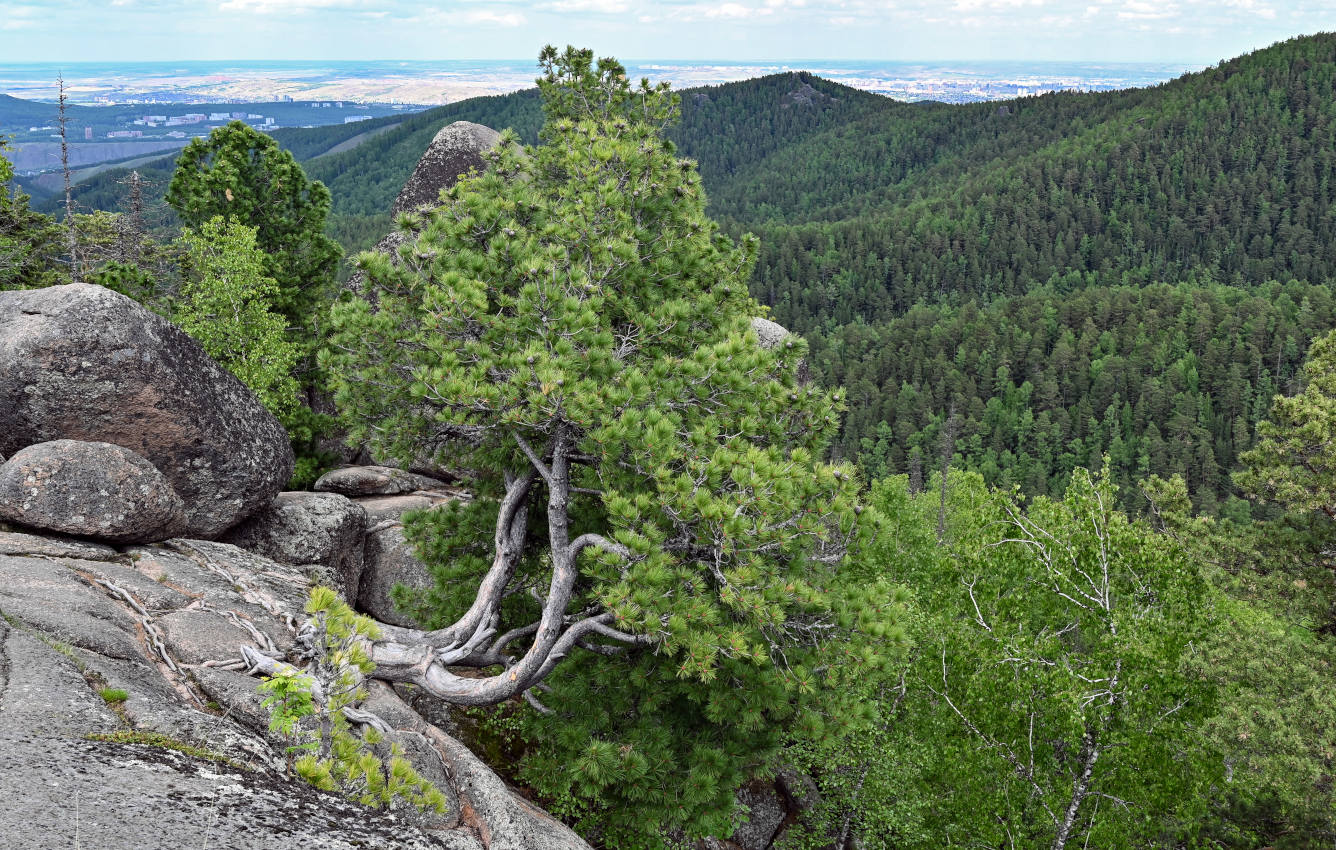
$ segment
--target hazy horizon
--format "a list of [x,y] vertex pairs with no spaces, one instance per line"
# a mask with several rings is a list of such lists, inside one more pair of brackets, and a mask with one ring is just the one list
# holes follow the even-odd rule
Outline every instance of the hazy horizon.
[[455,0],[437,5],[401,0],[114,0],[109,4],[94,0],[0,0],[0,53],[9,62],[248,60],[280,55],[297,62],[350,60],[429,61],[443,56],[472,61],[534,56],[543,44],[592,46],[598,54],[625,57],[675,56],[698,62],[724,57],[731,61],[818,61],[827,57],[856,56],[882,61],[1050,61],[1214,63],[1298,35],[1336,28],[1336,12],[1326,0]]

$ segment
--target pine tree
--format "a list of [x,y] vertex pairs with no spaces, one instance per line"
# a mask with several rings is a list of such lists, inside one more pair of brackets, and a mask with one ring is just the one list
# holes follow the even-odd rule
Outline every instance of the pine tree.
[[1245,467],[1234,475],[1237,484],[1246,491],[1278,503],[1289,510],[1318,511],[1336,520],[1336,331],[1315,340],[1303,369],[1304,390],[1293,397],[1275,396],[1271,418],[1258,423],[1258,441],[1255,447],[1239,457]]
[[308,332],[330,295],[341,250],[323,231],[332,199],[323,184],[309,180],[291,154],[281,149],[276,141],[237,120],[214,130],[206,139],[194,139],[181,153],[166,198],[186,226],[198,228],[217,216],[251,227],[256,231],[256,244],[266,255],[266,274],[278,283],[279,292],[275,305],[291,327]]
[[[438,461],[477,471],[474,501],[410,520],[409,532],[441,580],[418,610],[443,626],[427,633],[392,628],[371,650],[378,677],[412,682],[454,704],[485,706],[523,695],[535,708],[525,775],[541,792],[567,802],[614,846],[652,845],[665,826],[697,834],[728,832],[736,785],[775,754],[785,725],[813,737],[866,718],[851,685],[894,653],[902,638],[886,586],[841,565],[860,538],[858,487],[853,469],[820,461],[837,424],[843,397],[799,380],[806,345],[796,336],[764,349],[750,325],[761,308],[746,293],[754,243],[733,244],[709,221],[697,171],[662,136],[679,108],[667,86],[630,85],[620,64],[579,50],[546,48],[540,58],[547,123],[539,147],[524,150],[507,134],[485,170],[455,185],[393,264],[373,254],[359,258],[372,288],[366,298],[337,306],[329,365],[354,435],[406,459],[429,447]],[[460,676],[449,666],[487,667],[485,676]]]

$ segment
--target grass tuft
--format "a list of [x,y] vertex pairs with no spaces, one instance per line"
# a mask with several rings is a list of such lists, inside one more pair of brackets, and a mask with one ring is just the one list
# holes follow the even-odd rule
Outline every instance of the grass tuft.
[[141,745],[173,750],[194,757],[225,765],[240,770],[250,770],[246,766],[220,753],[159,733],[134,730],[122,730],[108,733],[92,733],[85,736],[87,740],[99,741],[125,745]]

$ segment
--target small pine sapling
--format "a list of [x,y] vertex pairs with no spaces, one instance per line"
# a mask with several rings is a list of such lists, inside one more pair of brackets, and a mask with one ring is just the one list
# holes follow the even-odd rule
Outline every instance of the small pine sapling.
[[[260,687],[270,714],[270,729],[293,742],[287,749],[290,770],[310,784],[322,790],[337,792],[370,807],[392,807],[399,799],[424,812],[443,812],[447,806],[444,795],[410,765],[398,744],[386,740],[384,733],[371,726],[358,736],[345,712],[366,696],[362,681],[375,669],[365,650],[365,643],[380,636],[379,628],[371,619],[356,613],[331,588],[315,587],[307,604],[311,643],[315,650],[315,659],[305,672],[289,665],[279,665]],[[313,721],[313,728],[303,728],[308,717]]]

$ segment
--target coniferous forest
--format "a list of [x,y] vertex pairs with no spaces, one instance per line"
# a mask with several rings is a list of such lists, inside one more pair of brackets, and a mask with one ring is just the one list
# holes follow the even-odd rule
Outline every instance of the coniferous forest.
[[[293,438],[301,487],[332,461],[320,440],[341,427],[405,456],[432,429],[472,435],[458,451],[477,480],[476,502],[408,519],[409,537],[441,581],[434,592],[398,596],[404,608],[442,627],[470,605],[475,584],[514,534],[512,573],[533,589],[566,549],[533,549],[525,523],[568,522],[591,552],[565,592],[610,640],[550,671],[541,693],[472,703],[463,716],[495,768],[600,847],[638,848],[727,834],[745,820],[734,793],[745,782],[800,772],[816,795],[777,847],[1318,848],[1336,841],[1336,563],[1336,34],[1294,39],[1148,89],[1032,96],[1001,104],[898,103],[798,72],[677,93],[635,89],[661,126],[636,115],[630,83],[578,52],[547,54],[542,90],[475,99],[413,115],[345,151],[346,127],[282,132],[271,140],[237,125],[139,173],[144,198],[127,207],[124,172],[108,171],[75,188],[83,260],[70,258],[57,200],[1,194],[0,289],[58,284],[75,268],[205,334],[220,290],[210,257],[250,256],[228,280],[274,308],[236,348],[211,352],[269,402]],[[396,226],[389,207],[437,130],[458,119],[510,130],[487,170],[443,194],[443,209],[398,221],[415,240],[400,264],[363,252]],[[230,147],[248,152],[257,181],[283,174],[285,213],[232,221],[209,171]],[[763,352],[746,329],[758,311],[803,338]],[[654,178],[633,194],[601,182],[610,163]],[[639,348],[625,331],[645,315],[668,329]],[[375,291],[364,300],[341,288],[356,268]],[[596,89],[611,104],[591,118],[578,105]],[[673,237],[656,255],[641,217]],[[523,508],[531,489],[548,491],[547,513]],[[533,614],[521,593],[493,613]],[[546,454],[504,429],[551,440]],[[299,403],[326,392],[339,413]],[[544,349],[548,325],[576,329]]]

